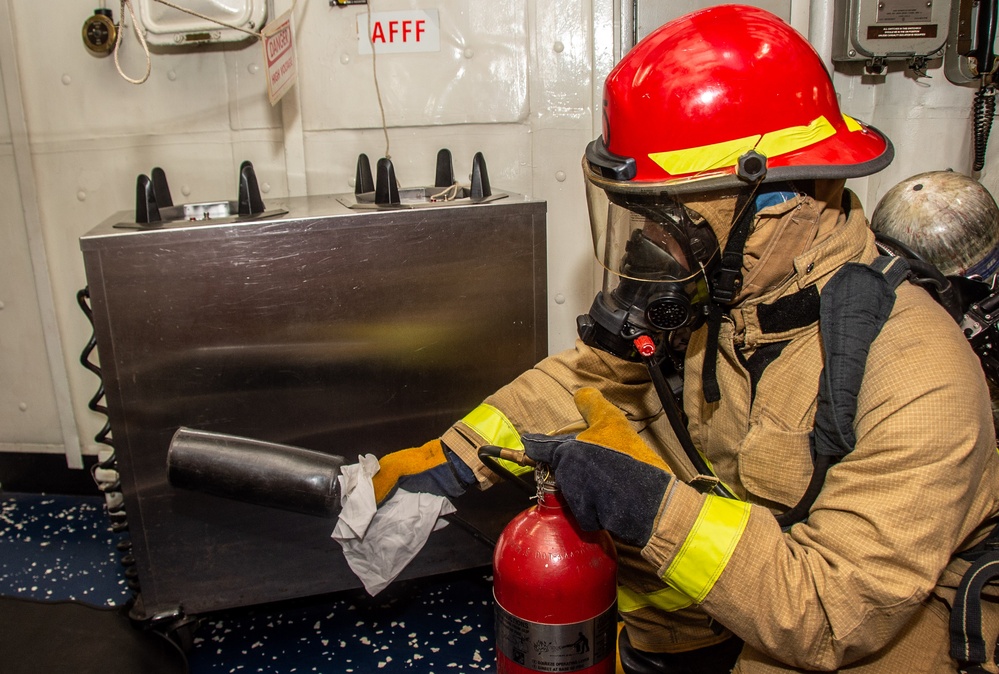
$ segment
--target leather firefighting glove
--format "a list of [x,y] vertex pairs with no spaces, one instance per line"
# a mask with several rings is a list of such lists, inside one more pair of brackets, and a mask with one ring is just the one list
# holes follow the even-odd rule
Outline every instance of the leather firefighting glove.
[[457,497],[464,493],[466,488],[476,483],[474,473],[456,455],[444,446],[438,438],[421,446],[397,451],[379,458],[380,469],[372,479],[376,502],[380,505],[399,487],[411,492],[433,493],[440,496]]
[[554,472],[555,482],[583,530],[605,529],[625,543],[642,547],[648,542],[661,503],[672,478],[672,472],[663,459],[644,443],[630,424],[622,411],[607,401],[599,391],[593,388],[581,388],[574,396],[574,401],[588,428],[575,436],[525,435],[522,439],[527,455],[537,461],[549,464]]

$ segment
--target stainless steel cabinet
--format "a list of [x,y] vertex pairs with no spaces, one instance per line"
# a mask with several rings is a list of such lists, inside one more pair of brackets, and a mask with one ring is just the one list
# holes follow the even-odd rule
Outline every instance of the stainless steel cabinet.
[[[330,535],[334,522],[172,488],[166,481],[166,453],[171,434],[180,426],[258,438],[354,458],[360,453],[382,454],[436,437],[491,392],[547,355],[545,204],[511,193],[485,203],[438,208],[352,209],[334,196],[300,198],[267,204],[273,211],[250,219],[177,221],[140,228],[126,212],[110,218],[81,239],[102,376],[141,593],[135,613],[147,617],[178,608],[189,614],[322,593],[359,586]],[[457,526],[436,532],[403,577],[412,577],[489,564],[491,549]],[[529,504],[520,493],[504,486],[484,493],[470,493],[458,501],[459,513],[488,535],[496,536],[506,521]]]

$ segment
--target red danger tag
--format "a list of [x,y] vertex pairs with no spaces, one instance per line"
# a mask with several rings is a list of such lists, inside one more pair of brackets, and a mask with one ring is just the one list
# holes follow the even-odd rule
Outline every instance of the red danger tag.
[[291,9],[265,26],[261,32],[263,39],[263,45],[266,67],[268,97],[271,105],[276,104],[287,92],[296,81],[297,73],[297,67],[291,18]]

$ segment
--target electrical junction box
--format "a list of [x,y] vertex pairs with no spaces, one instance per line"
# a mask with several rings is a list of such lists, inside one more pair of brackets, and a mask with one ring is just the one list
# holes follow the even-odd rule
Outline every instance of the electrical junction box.
[[235,42],[248,39],[252,36],[243,31],[259,32],[263,26],[267,16],[266,0],[183,0],[182,6],[208,19],[173,8],[155,0],[137,0],[136,7],[139,21],[149,44],[164,46],[176,46],[195,43],[218,42]]
[[929,58],[941,56],[947,40],[950,16],[950,4],[939,0],[835,0],[833,61],[862,61],[867,63],[869,72],[879,74],[883,72],[887,62],[893,60],[907,60],[912,67],[921,69]]

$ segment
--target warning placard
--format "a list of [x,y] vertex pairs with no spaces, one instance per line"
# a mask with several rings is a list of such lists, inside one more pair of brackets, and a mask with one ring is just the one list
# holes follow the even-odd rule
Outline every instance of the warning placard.
[[900,25],[884,26],[872,25],[867,27],[867,39],[903,39],[926,38],[935,38],[937,35],[937,24],[924,24],[922,25]]
[[291,9],[265,26],[262,31],[264,52],[266,68],[268,98],[272,106],[276,104],[295,83],[297,76],[297,67],[291,18]]

